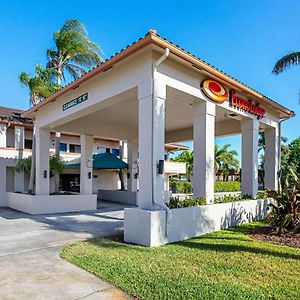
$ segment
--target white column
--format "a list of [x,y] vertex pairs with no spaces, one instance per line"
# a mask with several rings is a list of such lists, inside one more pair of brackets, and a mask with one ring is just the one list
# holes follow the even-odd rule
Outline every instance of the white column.
[[[20,126],[15,126],[15,147],[18,152],[18,159],[23,159],[23,154],[25,143],[25,131],[24,127]],[[15,171],[14,179],[14,183],[15,191],[18,192],[24,192],[24,172],[17,172]]]
[[248,120],[243,120],[241,125],[242,131],[242,159],[241,189],[242,195],[248,195],[255,198],[257,193],[258,187],[258,143],[259,123],[257,119],[246,119]]
[[166,86],[161,82],[154,82],[154,93],[152,96],[152,83],[150,80],[139,85],[138,89],[139,111],[139,183],[138,204],[141,209],[150,210],[154,210],[154,202],[163,205],[164,203],[164,174],[158,174],[158,164],[160,160],[164,161],[165,126],[165,112]]
[[6,124],[0,124],[0,147],[6,147],[6,140],[7,128]]
[[137,163],[138,157],[138,145],[137,141],[128,141],[127,146],[128,152],[128,169],[129,175],[127,181],[127,190],[131,192],[137,192],[137,187],[138,177],[137,179],[138,173]]
[[170,184],[169,175],[167,174],[165,174],[165,188],[164,186],[165,190],[166,191],[168,192],[170,188]]
[[265,129],[265,161],[264,165],[265,175],[264,181],[265,179],[265,188],[267,188],[271,190],[277,190],[278,188],[278,182],[279,160],[279,141],[280,139],[279,132],[278,128],[269,128]]
[[49,162],[49,158],[50,152],[49,154],[50,142],[50,130],[45,128],[41,128],[37,127],[36,130],[36,195],[49,195],[49,180],[50,176],[49,171],[50,173]]
[[93,162],[93,143],[94,141],[93,136],[89,135],[82,135],[80,136],[81,148],[81,154],[80,175],[80,194],[87,195],[92,195]]
[[205,101],[193,104],[193,153],[194,157],[193,168],[193,189],[194,197],[202,197],[206,199],[207,203],[212,203],[214,199],[214,179],[215,173],[214,169],[215,149],[215,121],[216,107],[214,103],[210,102],[203,102]]

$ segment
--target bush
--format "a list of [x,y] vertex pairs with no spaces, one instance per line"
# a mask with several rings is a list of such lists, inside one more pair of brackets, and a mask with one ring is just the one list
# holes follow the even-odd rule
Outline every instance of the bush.
[[296,233],[300,232],[300,174],[295,173],[291,168],[287,177],[291,179],[286,181],[284,186],[281,191],[277,192],[273,191],[269,191],[269,196],[275,200],[275,203],[269,204],[270,212],[268,218],[270,225],[275,226],[277,234],[281,234],[287,232]]
[[257,194],[256,199],[264,199],[269,197],[268,192],[264,190],[260,191],[258,191]]
[[170,184],[171,191],[174,193],[183,193],[187,194],[192,193],[192,186],[191,182],[186,181],[171,181]]
[[191,207],[196,206],[206,205],[206,201],[204,198],[200,197],[196,198],[190,197],[186,197],[185,199],[181,199],[178,197],[171,197],[169,202],[168,206],[170,209],[175,208]]
[[225,182],[221,181],[216,181],[215,184],[215,192],[235,192],[240,191],[240,182],[236,181],[229,181]]
[[[240,191],[240,182],[236,181],[231,181],[225,182],[221,181],[217,181],[216,183],[215,181],[215,192],[235,192]],[[186,182],[182,181],[176,181],[174,180],[170,182],[170,187],[172,192],[175,193],[183,193],[188,194],[192,193],[192,183],[187,181]]]
[[243,195],[245,196],[239,195],[223,195],[225,196],[216,197],[214,200],[214,202],[215,204],[220,203],[225,203],[234,202],[250,200],[253,199],[248,195]]

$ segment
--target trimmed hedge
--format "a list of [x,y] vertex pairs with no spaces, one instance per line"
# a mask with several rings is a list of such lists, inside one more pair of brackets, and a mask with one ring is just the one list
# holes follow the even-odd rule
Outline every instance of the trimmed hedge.
[[[216,181],[215,184],[215,192],[236,192],[240,191],[240,182],[236,181],[230,181],[226,182],[220,181]],[[170,184],[171,191],[174,193],[181,193],[188,194],[192,193],[192,183],[190,182],[175,181],[171,181]]]
[[236,181],[229,181],[225,182],[221,181],[216,181],[215,184],[215,192],[236,192],[240,191],[240,182]]
[[206,201],[204,198],[200,197],[196,198],[192,197],[186,197],[185,199],[181,199],[178,197],[171,197],[170,200],[169,204],[167,204],[170,209],[175,208],[193,207],[196,206],[206,205]]
[[170,184],[171,191],[174,193],[181,193],[188,194],[192,193],[192,186],[191,182],[185,181],[187,182],[179,181],[171,181]]

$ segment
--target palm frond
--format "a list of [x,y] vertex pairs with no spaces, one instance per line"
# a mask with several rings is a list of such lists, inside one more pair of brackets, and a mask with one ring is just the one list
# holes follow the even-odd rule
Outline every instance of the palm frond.
[[28,73],[22,72],[19,76],[20,83],[24,86],[28,86],[29,84],[30,79],[30,75]]
[[291,66],[296,66],[300,64],[300,52],[293,52],[284,56],[276,62],[275,66],[273,67],[272,74],[273,72],[276,76],[277,75],[282,72],[288,68],[293,67]]

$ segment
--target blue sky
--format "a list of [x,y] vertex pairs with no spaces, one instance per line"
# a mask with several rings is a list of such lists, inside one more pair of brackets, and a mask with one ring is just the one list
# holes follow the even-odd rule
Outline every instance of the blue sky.
[[[28,108],[28,97],[27,90],[21,87],[18,80],[18,74],[23,71],[32,73],[36,63],[46,64],[45,51],[52,46],[52,33],[60,27],[66,19],[76,18],[85,24],[88,29],[90,38],[102,46],[105,59],[118,51],[128,44],[142,36],[151,28],[155,28],[163,36],[208,62],[295,111],[299,115],[300,68],[294,68],[278,76],[271,75],[271,71],[275,61],[283,55],[300,48],[300,1],[259,1],[253,0],[199,1],[112,1],[112,3],[99,1],[54,1],[7,1],[1,3],[0,16],[0,36],[2,41],[0,49],[1,66],[0,71],[0,105]],[[290,141],[299,136],[299,116],[292,120],[286,121],[283,126],[283,133]],[[229,143],[240,152],[240,137],[217,139],[217,143],[224,144]]]

